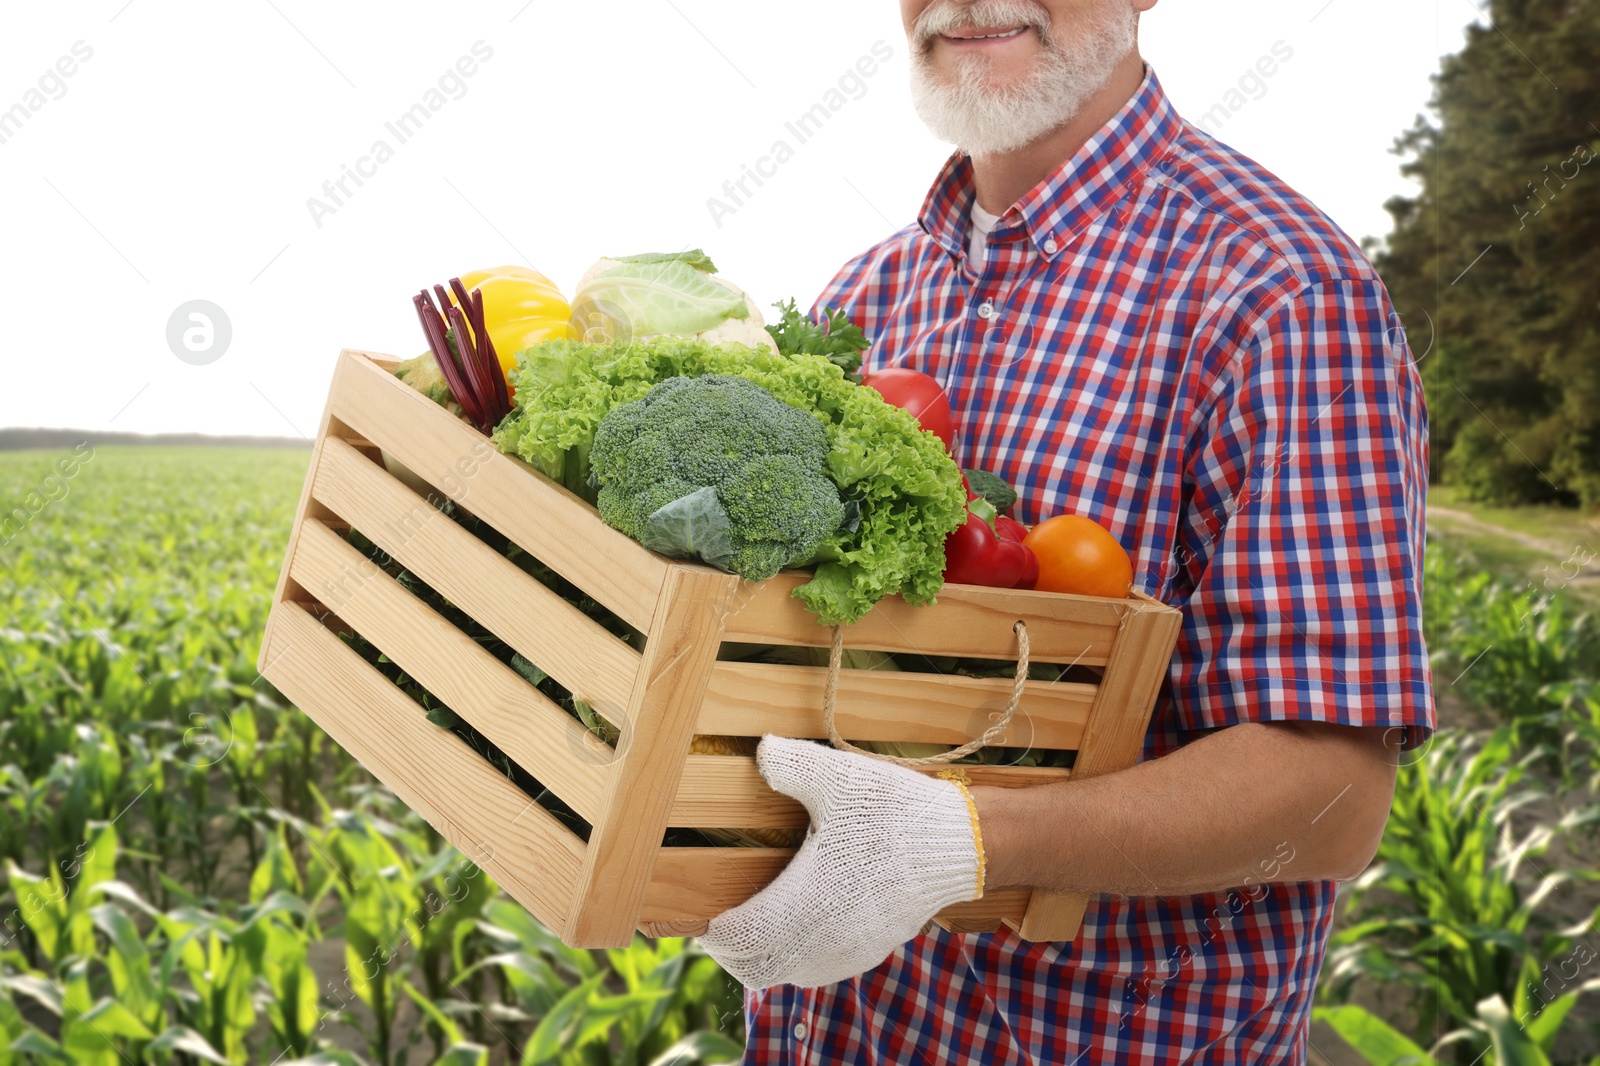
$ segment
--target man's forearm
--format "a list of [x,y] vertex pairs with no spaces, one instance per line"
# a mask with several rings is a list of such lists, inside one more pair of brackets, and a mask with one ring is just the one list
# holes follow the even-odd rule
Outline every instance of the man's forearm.
[[1344,880],[1359,874],[1375,852],[1392,799],[1396,758],[1381,729],[1282,724],[1246,724],[1223,729],[1162,758],[1094,778],[1030,788],[973,787],[988,863],[987,886],[1021,885],[1134,896],[1199,894],[1268,881]]

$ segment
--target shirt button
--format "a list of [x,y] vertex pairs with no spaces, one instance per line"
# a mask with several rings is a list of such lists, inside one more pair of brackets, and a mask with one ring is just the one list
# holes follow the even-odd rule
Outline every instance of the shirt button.
[[1048,254],[1053,254],[1057,252],[1059,246],[1057,242],[1054,238],[1048,238],[1043,244],[1043,250]]
[[985,301],[978,307],[978,316],[986,320],[993,318],[995,314],[995,310],[993,305],[990,301]]
[[806,1024],[802,1022],[795,1025],[793,1031],[794,1038],[798,1041],[804,1041],[808,1034],[808,1028]]

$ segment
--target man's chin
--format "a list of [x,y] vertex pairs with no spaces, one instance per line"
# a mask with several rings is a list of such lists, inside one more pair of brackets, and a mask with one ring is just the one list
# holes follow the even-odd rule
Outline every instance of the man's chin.
[[931,72],[938,88],[945,92],[979,93],[997,103],[1014,97],[1033,80],[1033,66],[1031,62],[999,64],[981,61],[967,64],[962,70],[934,67]]

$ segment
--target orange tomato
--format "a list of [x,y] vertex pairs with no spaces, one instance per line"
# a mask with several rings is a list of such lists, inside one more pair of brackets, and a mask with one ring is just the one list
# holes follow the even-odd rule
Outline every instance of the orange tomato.
[[1125,599],[1132,587],[1133,567],[1127,552],[1107,530],[1089,518],[1070,514],[1053,517],[1032,528],[1022,542],[1034,552],[1038,562],[1039,576],[1033,587],[1037,590]]

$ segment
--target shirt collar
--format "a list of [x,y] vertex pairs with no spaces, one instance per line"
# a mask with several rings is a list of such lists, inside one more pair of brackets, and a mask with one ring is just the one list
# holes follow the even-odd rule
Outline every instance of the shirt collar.
[[[1173,149],[1183,123],[1163,91],[1153,69],[1146,65],[1141,85],[1120,111],[1059,167],[1002,214],[991,240],[1002,239],[1003,232],[1020,223],[1041,256],[1052,258],[1132,184]],[[928,193],[918,219],[923,230],[952,256],[963,257],[973,192],[971,159],[958,151],[949,158]]]

